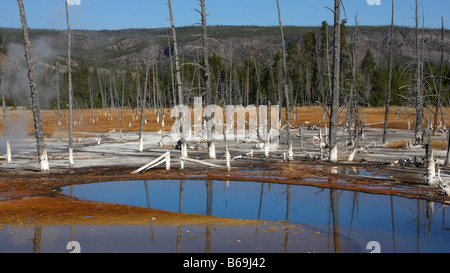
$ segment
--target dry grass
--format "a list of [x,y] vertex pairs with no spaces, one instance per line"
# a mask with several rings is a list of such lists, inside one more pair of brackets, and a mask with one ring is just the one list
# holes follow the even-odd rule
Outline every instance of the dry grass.
[[407,148],[411,141],[409,140],[397,140],[387,145],[388,148],[397,149],[403,149]]
[[[121,129],[121,123],[119,117],[119,111],[114,112],[113,110],[107,109],[106,113],[101,109],[94,109],[94,122],[90,121],[91,113],[90,109],[86,109],[79,111],[74,111],[74,116],[75,124],[73,128],[74,133],[85,132],[89,132],[93,134],[109,132],[113,130],[118,131]],[[312,106],[310,107],[297,107],[293,112],[291,119],[291,124],[295,129],[298,125],[308,126],[313,124],[317,126],[320,123],[322,127],[329,122],[322,107],[318,106]],[[44,131],[47,137],[62,137],[68,133],[68,110],[62,111],[61,122],[59,126],[57,122],[57,114],[55,110],[41,110]],[[34,135],[34,129],[31,111],[22,108],[8,111],[8,121],[10,128],[17,127],[22,127],[21,131],[29,135]],[[174,120],[170,116],[170,109],[165,109],[164,128],[161,123],[156,121],[157,113],[149,110],[146,111],[147,122],[144,126],[144,131],[150,132],[164,131],[170,131]],[[360,112],[360,116],[364,123],[373,128],[382,128],[384,120],[384,108],[362,108]],[[140,116],[136,119],[133,118],[131,109],[125,109],[122,125],[122,131],[139,131],[140,127]],[[407,123],[405,117],[401,115],[397,118],[398,107],[391,107],[389,118],[389,129],[407,129]],[[0,110],[0,133],[3,133],[3,115]],[[340,113],[339,122],[343,122],[346,114],[345,110]],[[409,116],[410,128],[414,128],[414,116]],[[285,121],[285,109],[282,108],[281,119]],[[446,115],[446,124],[450,124],[450,116]],[[445,110],[450,113],[450,107]]]
[[[317,125],[320,120],[322,127],[326,121],[327,127],[329,121],[322,107],[318,106],[313,106],[309,107],[297,107],[297,112],[294,112],[291,123],[292,125],[296,126],[297,122],[294,117],[297,116],[299,123],[304,125],[313,124]],[[388,129],[408,129],[408,121],[412,130],[415,126],[415,120],[414,109],[404,109],[399,113],[400,108],[396,106],[391,106],[389,113],[389,120]],[[384,122],[385,108],[381,107],[375,108],[361,108],[359,112],[360,118],[363,122],[363,123],[372,128],[383,128]],[[341,111],[339,117],[339,121],[341,124],[344,122],[346,114],[346,110],[341,108]],[[447,126],[450,123],[450,115],[445,116]],[[450,113],[450,106],[444,109],[446,113]],[[285,112],[283,108],[282,115],[282,119],[284,119]],[[423,126],[425,126],[425,122],[424,120]],[[405,120],[407,116],[408,120]]]
[[[123,131],[139,131],[140,127],[140,117],[133,120],[133,116],[130,109],[124,109],[122,125],[119,116],[119,111],[113,111],[107,110],[106,115],[102,109],[94,110],[94,122],[91,118],[91,111],[86,109],[79,111],[74,111],[74,124],[73,128],[74,136],[87,137],[97,133],[105,133],[113,130],[120,131],[121,127]],[[68,110],[61,111],[61,125],[58,125],[56,111],[52,110],[42,110],[41,113],[44,133],[46,137],[63,137],[68,134]],[[22,109],[17,109],[8,111],[8,122],[10,131],[15,131],[19,130],[22,135],[34,136],[34,126],[32,114],[30,110]],[[165,123],[163,128],[161,123],[156,121],[157,117],[156,113],[148,110],[146,112],[147,121],[144,125],[144,131],[150,132],[162,130],[165,131],[170,131],[173,122],[166,110]],[[0,122],[0,133],[3,133],[4,128],[3,123],[3,116],[0,112],[1,121]],[[83,132],[87,132],[92,134],[80,134]]]
[[[397,149],[406,149],[410,143],[412,141],[410,140],[397,140],[387,145],[388,148]],[[446,140],[434,140],[432,141],[433,149],[438,150],[446,150],[448,145],[448,141]],[[429,142],[425,142],[426,145]]]
[[[74,133],[86,132],[95,133],[103,133],[111,131],[135,131],[140,131],[140,114],[136,119],[136,115],[133,115],[130,109],[125,109],[123,113],[123,120],[121,123],[119,111],[107,110],[106,113],[101,109],[94,110],[94,120],[91,119],[91,111],[86,109],[81,111],[74,111],[74,125],[73,127]],[[46,111],[43,115],[43,121],[44,130],[57,136],[68,132],[68,112],[67,110],[62,113],[61,121],[61,125],[57,125],[57,116],[55,112]],[[160,130],[169,132],[173,121],[170,117],[170,112],[166,112],[164,120],[164,128],[161,123],[162,118],[160,116],[160,122],[157,122],[157,115],[155,112],[147,110],[145,114],[146,120],[147,121],[144,125],[144,131],[151,132],[155,132]]]
[[448,141],[434,140],[433,139],[432,145],[433,149],[440,150],[446,150],[448,145]]

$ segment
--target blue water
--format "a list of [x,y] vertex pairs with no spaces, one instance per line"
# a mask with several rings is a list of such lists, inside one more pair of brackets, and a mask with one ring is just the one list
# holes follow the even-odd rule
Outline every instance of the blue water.
[[[133,181],[109,182],[71,186],[63,188],[63,194],[71,195],[81,199],[159,209],[175,212],[209,215],[232,218],[277,221],[281,220],[292,223],[300,223],[317,226],[330,232],[338,228],[341,234],[364,245],[369,241],[376,241],[380,243],[383,252],[450,252],[450,220],[449,209],[441,206],[443,204],[403,197],[339,190],[321,189],[317,187],[254,182],[189,180],[183,181],[149,180],[147,181]],[[180,191],[182,184],[184,189]]]

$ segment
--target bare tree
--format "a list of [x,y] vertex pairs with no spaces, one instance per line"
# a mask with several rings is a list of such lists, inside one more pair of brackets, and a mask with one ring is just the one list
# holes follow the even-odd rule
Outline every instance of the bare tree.
[[[143,152],[143,138],[144,124],[145,118],[146,102],[146,98],[148,82],[149,66],[149,59],[147,59],[146,68],[146,74],[144,90],[143,98],[141,102],[141,117],[140,124],[139,143],[139,152]],[[140,89],[139,87],[137,88]],[[137,91],[140,92],[139,90]]]
[[183,104],[183,93],[182,89],[181,72],[179,58],[178,48],[178,44],[175,26],[172,10],[171,2],[172,1],[168,0],[168,4],[169,8],[171,25],[174,54],[175,60],[176,77],[178,96],[178,100],[179,104]]
[[[126,75],[122,74],[122,88],[121,97],[120,114],[120,136],[122,139],[123,118],[124,119],[123,113],[124,111],[124,101],[125,83],[125,76]],[[93,107],[92,109],[92,116],[93,114]]]
[[445,122],[444,113],[442,109],[441,96],[442,89],[443,71],[444,48],[444,24],[443,17],[441,17],[441,25],[442,23],[441,32],[441,46],[440,67],[440,71],[439,84],[436,97],[437,102],[436,103],[436,109],[435,113],[434,120],[433,132],[435,132],[437,128],[437,122],[439,118],[438,116],[440,110],[442,114],[442,120],[444,124],[444,130],[445,128]]
[[100,74],[99,68],[97,66],[97,73],[98,77],[99,87],[102,103],[103,110],[104,112],[105,117],[106,115],[106,100],[105,96],[103,92],[101,79]]
[[388,121],[390,105],[391,88],[392,82],[392,77],[393,55],[393,42],[394,20],[394,0],[392,0],[392,12],[391,19],[390,36],[390,40],[389,71],[388,84],[387,91],[385,97],[385,115],[384,124],[383,139],[383,143],[387,144],[388,130]]
[[[441,51],[441,57],[440,74],[441,74],[439,86],[438,103],[440,107],[442,107],[440,103],[440,94],[442,86],[443,70],[443,61],[444,41],[444,28],[443,17],[441,17],[442,25],[442,32]],[[447,130],[448,140],[448,144],[446,158],[444,167],[449,165],[450,145],[450,130]],[[444,129],[445,127],[445,121],[444,116],[441,117],[443,117],[444,125]],[[441,108],[441,110],[443,116],[443,112]],[[435,118],[435,124],[436,122],[436,116]]]
[[341,0],[335,0],[334,17],[334,34],[333,57],[333,80],[332,84],[331,105],[330,121],[329,142],[329,160],[332,162],[337,162],[337,126],[338,118],[339,102],[339,98],[340,58],[340,12]]
[[31,43],[29,37],[29,32],[23,0],[17,0],[20,12],[21,19],[24,38],[25,57],[26,59],[28,70],[28,76],[30,87],[32,108],[34,123],[36,140],[37,144],[37,151],[39,159],[40,167],[41,171],[48,171],[49,167],[47,153],[45,145],[44,133],[43,131],[40,111],[39,100],[39,94],[36,89],[35,82],[35,76],[34,63],[33,58],[31,52]]
[[448,135],[448,144],[446,157],[445,164],[444,166],[448,166],[449,164],[450,147],[450,131],[449,129],[447,133]]
[[57,61],[56,63],[55,61],[56,79],[56,86],[57,104],[57,115],[58,125],[61,125],[61,117],[60,100],[60,95],[59,78],[59,69]]
[[287,131],[288,147],[288,160],[293,160],[293,150],[291,137],[290,132],[290,112],[289,93],[287,81],[287,76],[286,57],[286,53],[284,35],[282,23],[281,18],[281,14],[280,10],[279,1],[277,0],[278,17],[281,34],[282,50],[283,50],[282,54],[283,58],[283,88],[285,93],[286,101],[286,127]]
[[93,95],[92,86],[89,75],[88,77],[88,81],[89,93],[90,98],[91,114],[91,122],[94,123],[95,123],[94,114],[94,102]]
[[[208,105],[212,103],[211,90],[211,76],[209,62],[208,38],[207,31],[207,16],[206,9],[205,0],[200,0],[201,11],[194,9],[201,14],[202,36],[203,49],[204,67],[205,88],[206,100],[206,104]],[[209,157],[213,159],[216,157],[214,141],[214,138],[210,130],[206,130],[209,135],[207,137],[207,142]]]
[[[438,101],[439,107],[443,107],[440,103],[440,94],[442,86],[443,70],[443,62],[444,42],[444,26],[443,17],[441,17],[442,26],[441,30],[442,32],[441,51],[440,70],[440,77],[439,88]],[[445,165],[443,166],[448,166],[450,162],[449,163],[450,149],[450,130],[447,130],[448,140],[448,144],[446,156]],[[443,112],[441,108],[443,123],[444,121],[444,129],[445,127],[445,120]],[[436,117],[435,118],[435,125],[436,123]],[[437,114],[437,110],[436,110],[436,116]]]
[[202,37],[203,47],[204,69],[205,84],[206,100],[206,104],[210,104],[212,103],[211,92],[211,76],[209,62],[208,38],[207,29],[207,18],[208,14],[206,12],[206,8],[205,1],[207,0],[198,0],[200,1],[201,11],[194,9],[201,14]]
[[6,158],[8,163],[11,163],[12,159],[11,158],[11,149],[10,145],[8,129],[7,116],[7,109],[5,97],[3,87],[3,83],[1,76],[0,78],[0,90],[2,102],[3,114],[4,130],[4,134],[6,145]]
[[[332,75],[330,66],[330,62],[329,45],[329,40],[328,27],[328,23],[325,27],[325,32],[326,30],[325,36],[326,34],[326,41],[325,39],[326,46],[325,51],[327,72],[328,84],[328,96],[332,91]],[[325,102],[325,97],[324,100]]]
[[69,167],[73,167],[74,163],[73,156],[73,101],[72,103],[73,97],[72,75],[71,68],[71,37],[69,20],[68,7],[67,0],[65,0],[66,14],[67,25],[68,33],[68,86],[69,112]]
[[113,94],[113,88],[112,73],[113,72],[109,71],[109,80],[110,84],[109,85],[110,103],[110,116],[111,120],[113,119],[112,117],[112,113],[111,111],[116,112],[115,101]]
[[[352,143],[357,142],[358,134],[359,116],[358,112],[357,95],[356,76],[357,72],[357,59],[356,55],[357,49],[358,31],[358,27],[357,14],[355,17],[355,30],[352,36],[352,44],[351,48],[346,42],[347,49],[349,56],[349,63],[351,67],[352,74],[352,78],[351,80],[349,97],[347,105],[347,116],[346,118],[348,126],[349,137],[349,141],[352,145]],[[353,125],[355,126],[354,136],[352,139],[352,129]]]
[[[178,44],[175,25],[173,15],[171,2],[172,1],[168,0],[168,4],[170,16],[171,27],[172,31],[172,35],[174,54],[175,60],[176,78],[178,98],[178,103],[181,105],[185,104],[184,103],[183,92],[182,87],[181,70],[180,65],[178,48]],[[182,155],[187,158],[187,145],[186,143],[184,130],[188,129],[184,127],[184,123],[180,126],[181,132],[181,143]],[[174,105],[175,103],[175,96],[174,98]],[[169,50],[170,52],[170,47]],[[171,70],[172,72],[172,67]]]
[[420,140],[420,135],[422,126],[423,112],[424,111],[423,106],[423,102],[422,81],[421,72],[422,66],[421,57],[419,51],[419,38],[418,15],[418,5],[417,0],[415,0],[415,11],[416,33],[415,49],[416,57],[416,80],[415,84],[416,94],[416,100],[415,104],[416,112],[415,140],[416,141]]
[[425,157],[427,165],[427,176],[428,184],[433,185],[437,183],[435,168],[435,163],[433,154],[433,150],[431,134],[431,124],[427,119],[426,121],[427,126],[424,131],[424,138],[426,137],[428,141],[429,142],[425,144],[426,155]]

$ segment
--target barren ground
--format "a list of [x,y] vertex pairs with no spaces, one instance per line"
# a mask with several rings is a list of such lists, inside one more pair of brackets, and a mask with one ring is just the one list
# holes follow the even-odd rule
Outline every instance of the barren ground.
[[[119,112],[96,110],[94,117],[95,123],[90,120],[90,110],[75,111],[76,124],[74,128],[75,136],[74,152],[75,168],[68,168],[67,135],[67,112],[64,112],[59,126],[55,111],[43,111],[42,113],[50,166],[50,172],[40,173],[36,152],[31,112],[23,109],[8,111],[8,120],[12,145],[12,163],[8,164],[2,155],[0,161],[0,228],[4,225],[67,224],[143,224],[148,223],[166,225],[209,223],[223,225],[257,224],[261,222],[196,215],[185,215],[157,210],[79,200],[59,193],[61,188],[68,185],[123,180],[178,179],[207,179],[253,181],[268,181],[276,183],[288,183],[395,195],[426,199],[450,204],[450,198],[444,195],[440,189],[426,185],[425,176],[426,171],[422,163],[425,151],[422,146],[407,149],[402,145],[412,139],[412,131],[407,130],[407,123],[403,117],[396,118],[396,109],[392,110],[388,145],[381,145],[384,108],[364,109],[366,127],[360,150],[352,163],[347,161],[351,148],[345,145],[348,133],[340,131],[339,164],[332,164],[318,159],[320,151],[316,138],[320,130],[306,127],[320,122],[324,125],[322,109],[318,107],[298,108],[297,116],[299,120],[292,120],[294,143],[294,162],[283,162],[283,153],[286,149],[286,134],[282,135],[279,148],[270,152],[270,158],[264,158],[264,152],[254,143],[228,141],[231,157],[242,155],[253,149],[253,157],[245,156],[231,160],[231,171],[186,163],[185,169],[181,171],[179,161],[180,151],[174,150],[169,140],[164,146],[158,145],[165,133],[169,132],[173,121],[167,113],[164,126],[156,121],[156,114],[149,111],[145,131],[144,153],[137,153],[138,143],[139,120],[133,120],[130,109],[125,110],[121,134]],[[138,174],[130,173],[168,150],[171,151],[171,170],[166,171],[163,166]],[[434,154],[439,161],[445,159],[446,135],[436,134],[433,138]],[[206,143],[189,143],[189,158],[207,159]],[[222,142],[217,144],[217,159],[209,162],[225,166],[224,146]],[[450,169],[441,166],[441,176],[448,181],[450,176]],[[298,123],[304,126],[301,148],[298,133]],[[5,153],[4,140],[0,138],[0,153]],[[0,133],[3,133],[3,118],[0,113]],[[101,137],[100,146],[96,138]]]

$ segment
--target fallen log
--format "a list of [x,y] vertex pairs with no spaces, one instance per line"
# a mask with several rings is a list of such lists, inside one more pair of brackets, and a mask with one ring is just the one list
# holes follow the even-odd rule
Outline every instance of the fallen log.
[[212,167],[221,168],[228,168],[225,166],[223,166],[207,162],[206,162],[199,160],[194,159],[185,157],[180,157],[180,161],[183,162],[185,161],[195,163],[204,165]]
[[230,159],[233,160],[243,158],[245,156],[250,156],[252,159],[253,155],[253,150],[251,150],[251,151],[245,154],[236,156]]
[[136,174],[141,172],[157,166],[165,162],[166,164],[166,170],[170,170],[170,152],[168,151],[154,160],[138,169],[132,172],[132,174]]

